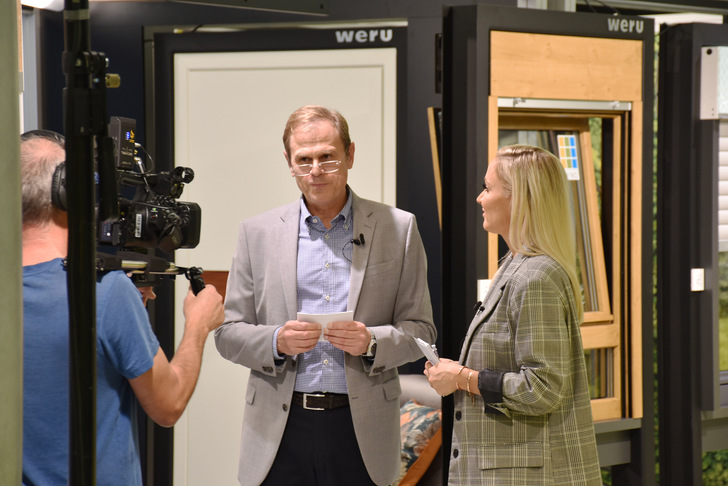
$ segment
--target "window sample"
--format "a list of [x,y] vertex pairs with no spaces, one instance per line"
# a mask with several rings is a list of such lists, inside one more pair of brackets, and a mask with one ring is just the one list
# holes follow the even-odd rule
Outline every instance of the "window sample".
[[[622,405],[623,370],[621,316],[621,286],[616,276],[621,260],[622,245],[620,241],[620,225],[611,220],[614,215],[620,215],[623,205],[621,198],[612,186],[621,180],[621,151],[609,146],[609,153],[602,153],[602,126],[619,131],[620,125],[619,117],[568,113],[563,114],[510,112],[500,111],[498,121],[498,146],[525,144],[539,146],[555,154],[563,164],[571,187],[571,197],[577,252],[576,256],[584,307],[584,318],[582,332],[594,416],[597,421],[623,416]],[[609,185],[603,183],[604,170],[609,174]],[[602,237],[604,230],[611,237],[604,241]],[[602,167],[605,160],[609,163],[607,168]],[[609,219],[605,224],[602,215]],[[615,137],[618,144],[621,137]]]

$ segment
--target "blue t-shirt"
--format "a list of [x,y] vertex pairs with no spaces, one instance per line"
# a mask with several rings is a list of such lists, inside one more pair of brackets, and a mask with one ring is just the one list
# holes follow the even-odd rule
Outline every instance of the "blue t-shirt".
[[[69,430],[69,340],[67,275],[60,258],[23,268],[24,338],[23,485],[66,485],[68,472]],[[152,330],[139,292],[129,278],[121,270],[104,274],[97,282],[96,292],[97,338],[97,443],[96,449],[97,485],[142,485],[136,422],[136,398],[128,381],[150,370],[160,345]]]

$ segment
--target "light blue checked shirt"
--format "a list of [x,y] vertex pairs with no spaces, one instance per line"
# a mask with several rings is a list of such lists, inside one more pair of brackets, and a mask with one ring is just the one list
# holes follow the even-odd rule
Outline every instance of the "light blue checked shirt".
[[[340,312],[347,311],[353,243],[352,197],[350,190],[347,201],[340,213],[331,221],[331,227],[327,230],[320,218],[312,216],[301,197],[301,213],[299,225],[297,276],[298,312],[317,314]],[[345,374],[345,352],[326,342],[319,342],[315,348],[296,357],[298,370],[295,387],[295,391],[304,392],[316,392],[347,393]]]

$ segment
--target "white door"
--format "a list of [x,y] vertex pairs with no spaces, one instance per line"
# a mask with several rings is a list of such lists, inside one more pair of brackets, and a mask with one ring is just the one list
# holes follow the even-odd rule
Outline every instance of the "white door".
[[[175,257],[178,266],[200,266],[206,271],[229,271],[239,224],[242,219],[295,200],[300,194],[283,157],[282,132],[288,117],[296,108],[306,104],[318,104],[340,111],[348,121],[352,140],[356,145],[355,165],[349,174],[349,183],[359,196],[396,205],[396,48],[365,49],[215,53],[183,53],[174,55],[174,165],[190,167],[195,171],[195,180],[185,187],[182,200],[196,202],[202,207],[202,230],[200,244],[194,249],[177,250]],[[220,358],[211,335],[206,344],[199,382],[186,412],[175,427],[174,452],[174,485],[237,485],[237,470],[245,388],[249,370]],[[178,346],[183,331],[182,303],[187,290],[186,279],[178,277],[176,288],[176,332]]]

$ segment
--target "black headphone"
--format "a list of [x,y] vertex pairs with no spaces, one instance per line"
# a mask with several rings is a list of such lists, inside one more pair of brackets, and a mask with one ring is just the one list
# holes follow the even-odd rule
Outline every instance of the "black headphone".
[[66,200],[66,177],[65,162],[61,162],[56,168],[52,177],[51,196],[51,201],[54,206],[65,211],[67,210]]

